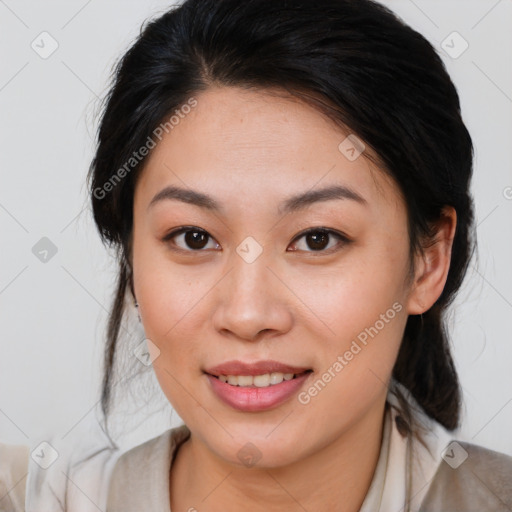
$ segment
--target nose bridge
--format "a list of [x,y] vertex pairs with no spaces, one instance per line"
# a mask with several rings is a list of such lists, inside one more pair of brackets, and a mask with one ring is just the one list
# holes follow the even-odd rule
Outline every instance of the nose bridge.
[[252,237],[248,237],[232,253],[229,264],[230,271],[224,280],[214,317],[215,326],[217,330],[229,330],[240,338],[253,339],[261,330],[285,330],[290,320],[289,314],[280,298],[283,290],[280,290],[278,281],[268,267],[272,265],[271,258],[271,251],[264,250],[262,246]]
[[247,301],[254,303],[262,298],[266,287],[268,293],[268,274],[270,273],[267,267],[270,263],[269,258],[269,251],[264,251],[262,246],[252,239],[241,243],[237,248],[232,258],[232,269],[230,281],[231,290],[232,294],[236,295],[238,300],[250,299]]

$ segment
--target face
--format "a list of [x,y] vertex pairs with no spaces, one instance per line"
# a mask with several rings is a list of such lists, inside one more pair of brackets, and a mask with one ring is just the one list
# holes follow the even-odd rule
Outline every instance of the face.
[[[152,151],[135,189],[132,257],[135,294],[146,336],[160,351],[152,364],[164,393],[197,440],[219,459],[241,465],[240,448],[254,450],[262,458],[254,464],[275,467],[300,460],[361,429],[383,401],[407,318],[409,251],[406,207],[396,185],[359,152],[344,132],[314,109],[294,99],[257,91],[228,87],[208,90],[194,96],[198,103],[172,127]],[[250,387],[236,387],[206,373],[214,367],[233,360],[249,364],[270,360],[296,368],[297,377],[280,383],[279,366],[224,370],[232,375],[277,373],[271,386],[266,376],[238,382]],[[191,191],[209,196],[209,201],[199,200]],[[290,199],[308,193],[302,201]]]

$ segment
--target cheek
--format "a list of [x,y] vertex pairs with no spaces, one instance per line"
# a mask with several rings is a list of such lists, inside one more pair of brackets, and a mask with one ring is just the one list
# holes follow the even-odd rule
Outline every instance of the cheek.
[[308,414],[323,415],[327,409],[334,425],[359,418],[383,394],[397,357],[407,316],[398,273],[392,274],[385,265],[378,268],[373,265],[365,265],[361,257],[357,270],[354,265],[345,271],[337,272],[336,278],[327,276],[303,282],[301,296],[315,314],[305,313],[310,319],[308,328],[310,338],[319,362],[317,378],[300,398],[299,403],[309,406]]
[[163,392],[181,418],[187,417],[197,404],[190,396],[196,385],[196,379],[201,375],[197,363],[202,360],[202,351],[205,342],[199,334],[202,322],[198,317],[201,301],[213,284],[208,284],[206,279],[201,280],[190,277],[191,267],[186,271],[168,262],[160,263],[154,259],[151,264],[139,267],[139,274],[135,274],[140,298],[140,303],[143,307],[140,312],[146,337],[156,345],[161,353],[153,362],[153,369]]
[[154,362],[155,371],[165,393],[176,386],[173,376],[179,377],[180,382],[190,377],[193,370],[197,371],[197,362],[200,358],[200,336],[196,335],[201,323],[198,317],[201,305],[201,299],[206,296],[215,282],[207,276],[212,272],[201,272],[201,276],[198,275],[197,267],[178,265],[170,260],[162,250],[149,242],[145,244],[134,245],[134,280],[136,296],[139,302],[139,311],[142,321],[146,338],[156,345],[160,351],[159,357]]
[[[382,256],[369,250],[355,251],[340,264],[327,270],[312,269],[287,275],[287,280],[294,285],[291,287],[296,295],[307,308],[300,307],[316,324],[320,332],[330,338],[346,339],[354,337],[362,330],[372,325],[396,303],[403,305],[406,290],[404,284],[406,263],[404,258],[400,261],[388,256]],[[395,307],[388,316],[395,317],[399,307]]]
[[140,307],[140,313],[146,333],[152,335],[156,341],[161,340],[174,333],[179,324],[181,319],[191,320],[187,316],[194,315],[194,306],[202,295],[206,295],[208,288],[208,281],[205,277],[204,271],[200,273],[197,267],[178,264],[172,261],[166,249],[148,233],[138,234],[135,230],[133,258],[135,291]]
[[208,293],[214,283],[207,279],[194,279],[184,271],[178,272],[171,268],[164,272],[160,272],[155,267],[144,270],[140,275],[139,287],[141,310],[140,312],[146,336],[156,344],[162,352],[172,352],[177,350],[176,344],[181,341],[180,345],[181,357],[185,356],[186,352],[194,348],[192,340],[197,338],[192,334],[200,330],[202,321],[198,318],[201,308],[201,301]]
[[[330,370],[337,374],[336,383],[330,387],[335,400],[335,389],[352,389],[355,397],[376,392],[389,377],[396,359],[407,318],[405,305],[406,293],[404,282],[407,265],[407,247],[397,243],[392,253],[390,245],[381,245],[380,250],[376,247],[366,247],[355,251],[338,266],[327,272],[313,271],[306,276],[298,274],[289,278],[294,282],[294,291],[308,307],[304,312],[302,325],[309,329],[309,337],[317,343],[319,359],[325,370],[331,368],[341,355],[344,359],[342,371]],[[369,378],[375,385],[375,389],[370,386]]]

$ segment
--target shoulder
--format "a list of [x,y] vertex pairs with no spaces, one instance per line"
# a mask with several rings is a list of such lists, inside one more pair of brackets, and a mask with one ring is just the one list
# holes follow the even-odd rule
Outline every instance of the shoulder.
[[508,511],[512,509],[512,457],[477,445],[461,441],[452,441],[443,452],[442,458],[422,505],[421,512],[430,512],[442,510],[487,511]]
[[49,431],[40,433],[31,439],[25,499],[25,508],[26,512],[59,511],[71,510],[74,511],[89,512],[105,509],[108,480],[112,469],[121,451],[111,440],[94,415],[90,414],[63,436]]
[[411,510],[422,512],[438,512],[443,511],[458,512],[496,512],[512,510],[512,456],[454,438],[452,432],[447,430],[428,416],[414,399],[407,389],[395,381],[388,399],[399,416],[406,410],[405,417],[414,420],[406,423],[408,437],[411,441],[407,465],[410,479],[408,502],[412,504]]
[[153,472],[159,471],[162,465],[167,466],[177,446],[186,439],[190,434],[190,430],[184,425],[170,429],[158,436],[151,439],[128,450],[121,455],[117,461],[113,473],[113,478],[119,476],[128,474],[134,469],[146,468]]
[[29,447],[21,445],[9,445],[0,443],[0,511],[17,512],[25,511],[25,503],[26,483],[28,471]]
[[115,465],[110,482],[107,508],[108,512],[125,512],[146,509],[152,509],[151,504],[158,510],[164,505],[169,506],[169,470],[176,448],[189,437],[190,431],[184,424],[169,430],[158,436],[132,448],[121,455]]
[[170,431],[167,431],[156,437],[134,447],[124,452],[118,459],[113,471],[113,479],[128,474],[134,469],[140,470],[143,469],[149,469],[153,471],[155,468],[154,463],[157,461],[163,462],[162,454],[168,452],[171,440]]

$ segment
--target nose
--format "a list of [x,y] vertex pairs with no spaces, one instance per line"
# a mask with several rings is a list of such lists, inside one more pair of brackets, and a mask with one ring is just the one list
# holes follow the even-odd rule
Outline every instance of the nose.
[[249,341],[257,341],[263,338],[275,336],[289,331],[292,325],[293,317],[291,309],[292,301],[291,293],[278,276],[279,272],[275,270],[264,252],[256,260],[249,263],[237,254],[233,253],[232,264],[228,273],[216,288],[215,307],[213,318],[214,328],[224,336],[230,336],[234,339]]

